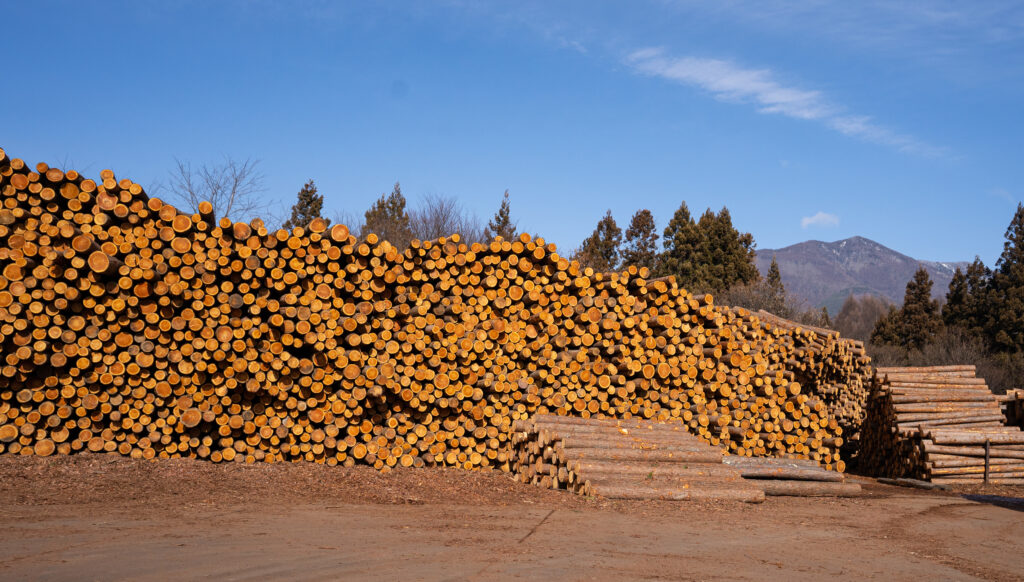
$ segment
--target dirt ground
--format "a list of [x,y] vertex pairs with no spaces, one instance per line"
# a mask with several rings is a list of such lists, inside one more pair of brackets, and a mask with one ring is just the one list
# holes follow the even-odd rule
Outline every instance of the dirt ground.
[[864,479],[867,496],[855,499],[770,498],[766,503],[622,502],[583,498],[515,483],[504,473],[433,469],[403,470],[384,475],[367,468],[335,468],[303,464],[243,466],[180,460],[146,462],[101,454],[56,458],[0,457],[0,579],[11,580],[364,580],[816,580],[831,579],[920,580],[1024,580],[1024,488],[1004,488],[934,493],[884,486]]

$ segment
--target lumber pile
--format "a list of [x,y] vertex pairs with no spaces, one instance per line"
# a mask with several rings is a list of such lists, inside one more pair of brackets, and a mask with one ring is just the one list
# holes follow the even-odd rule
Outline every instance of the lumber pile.
[[862,468],[877,476],[928,480],[937,483],[967,483],[987,481],[997,483],[1024,484],[1024,433],[1018,427],[1006,426],[999,398],[990,391],[982,378],[976,378],[974,365],[900,368],[877,368],[878,378],[869,400],[868,417],[864,424],[861,451]]
[[44,455],[107,451],[138,458],[188,457],[233,462],[303,461],[377,467],[440,465],[510,469],[512,424],[537,413],[680,421],[703,440],[742,456],[804,457],[841,471],[842,428],[831,411],[842,412],[823,384],[804,385],[798,380],[830,367],[839,344],[780,325],[766,324],[746,310],[718,308],[710,296],[693,296],[669,278],[650,280],[645,269],[596,274],[558,255],[554,246],[524,234],[516,240],[467,244],[456,235],[397,248],[371,234],[359,240],[344,226],[314,220],[305,228],[271,231],[258,219],[245,223],[216,217],[208,202],[187,213],[147,194],[140,185],[104,169],[98,181],[42,164],[32,167],[0,151],[0,453]]
[[814,496],[854,496],[860,493],[860,485],[845,483],[842,473],[826,470],[812,460],[729,456],[720,448],[711,446],[694,436],[679,421],[659,422],[635,419],[588,419],[540,414],[515,424],[513,472],[517,480],[547,488],[564,489],[583,495],[597,495],[609,498],[693,500],[721,500],[759,502],[767,495]]

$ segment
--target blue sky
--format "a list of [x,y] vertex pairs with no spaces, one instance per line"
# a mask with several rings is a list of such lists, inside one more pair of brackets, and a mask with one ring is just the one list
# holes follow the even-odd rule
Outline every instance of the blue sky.
[[6,64],[0,83],[0,147],[29,162],[68,163],[92,176],[105,167],[147,185],[165,181],[176,157],[196,164],[230,157],[260,159],[269,200],[280,214],[310,177],[325,196],[326,215],[359,215],[397,180],[412,204],[429,194],[454,196],[484,220],[493,214],[507,188],[520,229],[543,235],[567,251],[581,242],[609,207],[622,227],[639,207],[651,209],[661,229],[683,199],[695,214],[727,205],[738,228],[753,233],[759,248],[776,248],[809,239],[832,241],[860,234],[922,260],[969,260],[978,254],[990,266],[1000,253],[1005,229],[1024,192],[1024,9],[1020,2],[829,2],[639,0],[626,3],[513,1],[333,2],[237,1],[209,2],[164,0],[127,2],[7,2],[0,45]]

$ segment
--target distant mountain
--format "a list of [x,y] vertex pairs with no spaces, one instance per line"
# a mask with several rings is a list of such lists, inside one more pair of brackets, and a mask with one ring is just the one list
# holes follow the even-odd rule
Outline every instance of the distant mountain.
[[838,313],[845,298],[851,294],[859,295],[870,294],[885,298],[898,305],[902,303],[906,285],[920,265],[925,265],[933,282],[933,297],[944,297],[956,267],[966,268],[968,262],[942,262],[920,261],[865,238],[858,236],[835,242],[807,241],[779,249],[761,249],[757,251],[756,265],[762,274],[768,273],[773,254],[778,262],[783,281],[788,292],[807,301],[816,307],[826,306],[833,316]]

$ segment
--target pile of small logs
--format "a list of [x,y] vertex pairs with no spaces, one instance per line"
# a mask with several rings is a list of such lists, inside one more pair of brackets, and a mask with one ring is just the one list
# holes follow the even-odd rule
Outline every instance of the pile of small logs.
[[[219,462],[304,461],[377,467],[438,465],[510,468],[512,423],[537,413],[682,421],[703,440],[742,456],[803,457],[841,471],[842,428],[829,410],[837,400],[820,382],[806,387],[796,378],[812,377],[840,361],[840,345],[781,325],[764,324],[747,310],[716,308],[710,296],[691,296],[670,278],[650,279],[645,269],[599,274],[557,255],[554,245],[528,236],[469,245],[454,235],[400,249],[370,234],[359,240],[344,226],[315,219],[305,228],[269,231],[259,219],[246,223],[215,217],[209,202],[188,213],[148,195],[140,185],[104,170],[96,181],[40,163],[33,168],[0,152],[0,348],[0,453],[46,455],[105,450],[137,458],[193,457]],[[842,383],[856,400],[856,366]]]
[[610,498],[651,499],[696,499],[759,502],[767,495],[824,496],[854,496],[860,493],[860,485],[845,483],[842,473],[826,470],[812,460],[757,457],[724,456],[722,450],[697,439],[679,421],[657,422],[633,419],[589,419],[536,414],[531,419],[515,423],[513,472],[518,480],[544,487],[565,489],[583,495],[598,495]]
[[974,365],[900,368],[879,368],[877,380],[869,397],[868,416],[862,430],[861,468],[881,477],[923,479],[938,483],[962,483],[967,482],[1024,483],[1024,432],[1015,427],[1006,426],[998,399],[988,388],[984,379],[976,377]]

